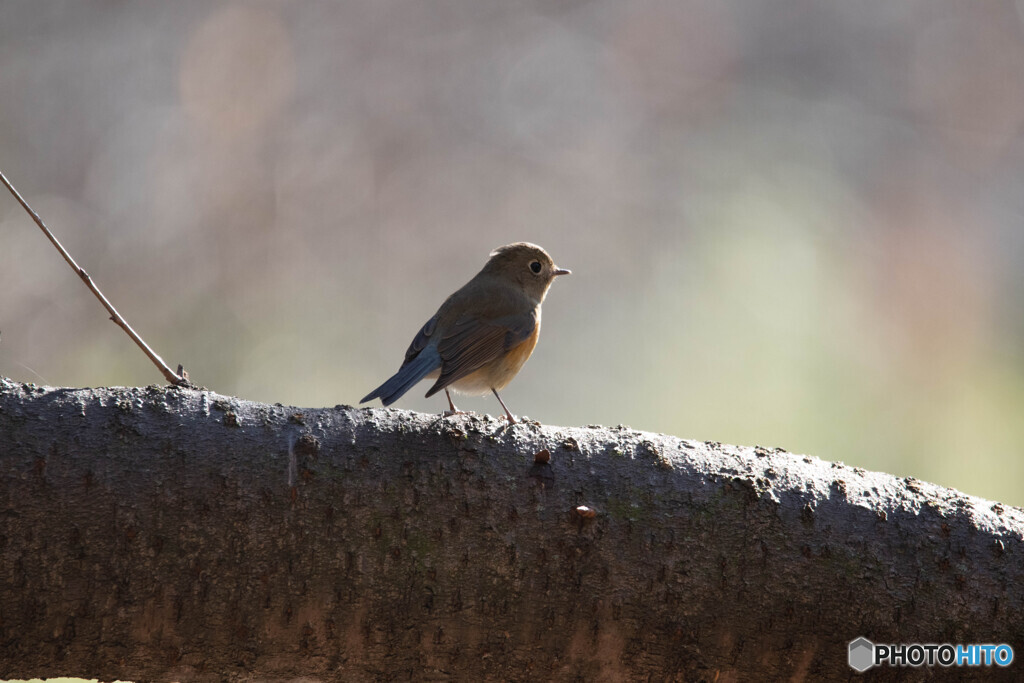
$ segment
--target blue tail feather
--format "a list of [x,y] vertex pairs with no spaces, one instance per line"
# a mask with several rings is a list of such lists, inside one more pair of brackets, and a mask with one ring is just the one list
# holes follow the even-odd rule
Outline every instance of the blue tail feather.
[[396,401],[424,377],[441,366],[441,360],[436,348],[430,347],[424,349],[414,358],[403,365],[398,372],[362,399],[359,403],[364,403],[379,397],[383,405],[387,406]]

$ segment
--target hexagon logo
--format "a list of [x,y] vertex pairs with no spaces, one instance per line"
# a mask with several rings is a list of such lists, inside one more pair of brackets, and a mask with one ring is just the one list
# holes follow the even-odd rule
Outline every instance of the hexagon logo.
[[848,662],[850,667],[859,672],[863,672],[873,666],[874,652],[874,644],[862,636],[849,643],[848,658]]

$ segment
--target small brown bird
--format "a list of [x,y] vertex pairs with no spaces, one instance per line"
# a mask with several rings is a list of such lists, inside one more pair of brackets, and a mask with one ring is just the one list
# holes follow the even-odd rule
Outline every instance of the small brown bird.
[[408,348],[403,364],[397,373],[361,400],[361,404],[379,397],[385,407],[394,402],[424,377],[436,380],[424,396],[429,397],[443,389],[449,401],[449,414],[459,413],[450,396],[449,388],[461,393],[481,395],[491,390],[501,404],[510,423],[517,422],[498,394],[516,375],[531,354],[538,340],[541,323],[541,305],[554,278],[572,272],[557,267],[545,250],[534,244],[519,242],[500,247],[491,252],[488,262],[474,278],[446,299],[435,314],[421,329]]

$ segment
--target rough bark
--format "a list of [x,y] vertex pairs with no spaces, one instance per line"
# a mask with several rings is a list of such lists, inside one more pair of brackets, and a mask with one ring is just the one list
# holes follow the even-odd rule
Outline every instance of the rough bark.
[[[141,680],[219,680],[312,678],[322,680],[847,680],[847,643],[861,634],[876,642],[1020,643],[1024,628],[1024,512],[933,485],[768,449],[695,442],[623,428],[513,426],[480,415],[449,418],[382,409],[295,409],[180,388],[59,389],[0,381],[0,678],[68,675]],[[1006,670],[920,669],[915,677],[1019,675],[1017,662]],[[894,679],[909,672],[876,668],[873,678]]]

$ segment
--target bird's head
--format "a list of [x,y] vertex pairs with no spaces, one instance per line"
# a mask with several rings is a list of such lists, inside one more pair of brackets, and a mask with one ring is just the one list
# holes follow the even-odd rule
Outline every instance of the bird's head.
[[558,268],[544,249],[537,245],[525,242],[517,242],[497,248],[491,252],[489,259],[482,272],[516,284],[531,298],[541,303],[554,278],[560,275],[570,274],[571,270]]

